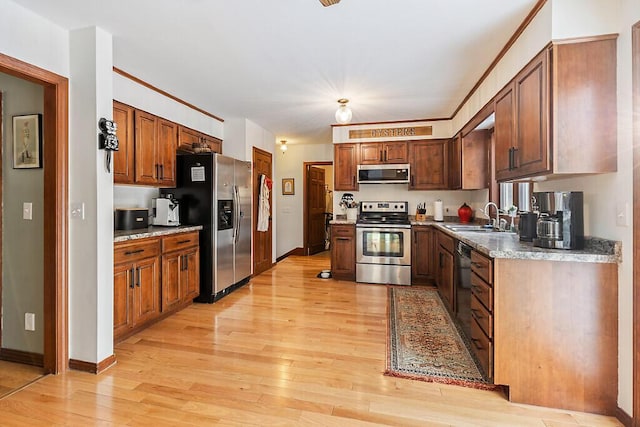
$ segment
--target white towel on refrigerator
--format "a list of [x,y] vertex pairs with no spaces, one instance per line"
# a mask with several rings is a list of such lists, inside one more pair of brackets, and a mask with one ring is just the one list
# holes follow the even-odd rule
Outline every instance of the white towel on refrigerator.
[[262,232],[268,231],[269,225],[270,208],[269,201],[269,193],[270,191],[267,184],[267,178],[264,174],[260,174],[260,184],[258,214],[257,231]]

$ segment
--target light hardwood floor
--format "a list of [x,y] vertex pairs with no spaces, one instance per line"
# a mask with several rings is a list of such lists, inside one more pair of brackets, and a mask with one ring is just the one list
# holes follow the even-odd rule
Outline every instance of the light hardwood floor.
[[38,379],[44,375],[42,367],[16,363],[0,360],[0,398],[7,395],[24,386]]
[[311,257],[289,257],[245,286],[212,305],[196,304],[115,346],[118,364],[98,376],[73,371],[57,376],[49,376],[0,402],[0,425],[152,425],[156,427],[182,425],[251,425],[350,426],[387,425],[428,426],[619,426],[614,418],[509,403],[500,393],[394,378],[385,376],[387,290],[385,286],[316,279],[316,274],[328,265],[328,257],[322,255]]

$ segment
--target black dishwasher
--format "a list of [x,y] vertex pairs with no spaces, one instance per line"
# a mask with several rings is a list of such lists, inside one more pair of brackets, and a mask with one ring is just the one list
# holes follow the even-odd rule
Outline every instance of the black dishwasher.
[[458,240],[455,257],[455,266],[456,270],[455,279],[456,295],[455,299],[456,303],[456,318],[467,338],[471,336],[470,332],[471,324],[471,273],[470,269],[471,263],[471,255],[472,247]]

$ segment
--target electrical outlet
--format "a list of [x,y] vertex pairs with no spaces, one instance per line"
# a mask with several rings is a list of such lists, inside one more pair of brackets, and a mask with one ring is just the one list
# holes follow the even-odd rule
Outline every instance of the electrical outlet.
[[71,207],[71,218],[83,220],[85,219],[85,204],[81,202],[79,203],[72,203],[70,207]]
[[32,220],[32,203],[30,202],[24,202],[23,205],[23,219],[26,220]]
[[616,225],[624,227],[629,227],[629,204],[625,202],[618,202],[616,205]]
[[25,313],[25,330],[30,331],[35,331],[35,314],[33,313]]

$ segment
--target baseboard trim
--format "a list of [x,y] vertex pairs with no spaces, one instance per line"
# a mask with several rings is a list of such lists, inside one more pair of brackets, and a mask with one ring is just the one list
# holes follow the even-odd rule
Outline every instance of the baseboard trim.
[[112,366],[116,364],[116,357],[114,353],[112,355],[97,363],[89,362],[73,359],[69,359],[69,368],[75,370],[96,374],[99,374],[107,369]]
[[615,417],[626,427],[632,427],[633,425],[633,418],[623,410],[619,407],[617,407],[615,411]]
[[41,367],[44,367],[44,358],[43,354],[41,354],[12,349],[0,348],[0,360],[24,364]]
[[304,256],[304,248],[298,247],[293,249],[281,256],[276,259],[276,263],[292,255],[299,256]]

